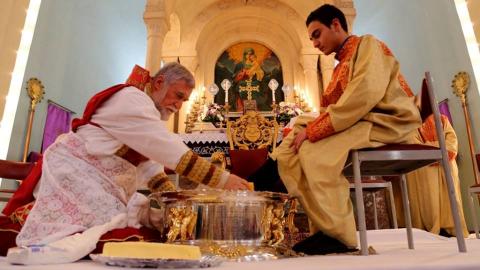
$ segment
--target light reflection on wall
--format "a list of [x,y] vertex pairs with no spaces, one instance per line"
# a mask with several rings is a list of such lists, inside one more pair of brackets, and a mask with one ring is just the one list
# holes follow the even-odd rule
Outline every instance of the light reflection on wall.
[[469,56],[471,61],[474,74],[473,75],[474,79],[476,82],[478,91],[480,91],[480,52],[479,45],[476,39],[472,22],[469,13],[467,3],[465,0],[455,0],[455,4],[456,8],[460,21],[462,29],[465,39]]
[[26,12],[26,17],[24,27],[21,31],[22,32],[14,68],[11,77],[10,86],[6,98],[5,107],[3,115],[3,118],[0,123],[0,159],[6,159],[9,144],[13,127],[13,123],[15,118],[16,110],[22,86],[26,66],[29,54],[38,15],[41,3],[41,0],[30,0],[29,6]]

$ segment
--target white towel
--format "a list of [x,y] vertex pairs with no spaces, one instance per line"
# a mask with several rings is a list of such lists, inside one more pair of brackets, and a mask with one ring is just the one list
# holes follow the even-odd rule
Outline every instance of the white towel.
[[119,228],[123,228],[127,226],[127,215],[123,213],[114,217],[107,223],[89,228],[83,232],[74,234],[52,243],[45,245],[38,245],[23,247],[9,248],[7,256],[7,262],[14,264],[32,265],[37,264],[53,264],[70,263],[79,260],[94,250],[98,241],[103,234],[111,230]]

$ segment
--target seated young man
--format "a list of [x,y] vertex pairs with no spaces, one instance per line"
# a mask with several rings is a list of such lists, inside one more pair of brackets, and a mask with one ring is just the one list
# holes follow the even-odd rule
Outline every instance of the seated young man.
[[349,195],[349,183],[342,174],[342,170],[351,149],[382,146],[387,143],[397,143],[408,142],[412,134],[421,124],[419,112],[414,104],[412,92],[400,71],[399,63],[385,44],[370,35],[361,36],[349,35],[345,15],[336,7],[326,4],[313,11],[305,21],[312,44],[326,55],[335,53],[335,57],[339,62],[335,68],[332,79],[321,97],[321,109],[318,117],[300,116],[289,134],[271,155],[271,160],[252,177],[257,188],[269,189],[265,181],[269,178],[271,182],[275,182],[268,172],[273,170],[279,177],[290,194],[297,197],[308,215],[314,235],[297,244],[293,249],[310,254],[322,254],[336,252],[345,252],[357,247],[356,229],[352,207]]

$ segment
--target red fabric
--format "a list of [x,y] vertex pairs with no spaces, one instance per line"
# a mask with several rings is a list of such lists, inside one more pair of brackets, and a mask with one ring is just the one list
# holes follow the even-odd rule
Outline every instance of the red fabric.
[[246,179],[255,172],[262,166],[263,166],[266,161],[268,157],[268,149],[254,149],[252,150],[229,150],[230,157],[231,163],[231,173],[232,173]]
[[132,85],[133,86],[143,91],[151,81],[151,79],[149,71],[137,65],[135,65],[131,73],[126,82],[126,84]]
[[23,206],[19,207],[14,211],[12,215],[9,216],[11,220],[15,222],[20,224],[22,227],[25,223],[26,219],[28,216],[35,202],[33,201]]
[[292,128],[289,128],[285,127],[282,131],[283,138],[287,137],[288,135],[292,130]]
[[177,173],[173,170],[169,168],[165,167],[164,170],[164,171],[167,175],[171,174],[175,174]]
[[33,195],[33,191],[41,176],[42,170],[42,157],[40,157],[38,161],[32,169],[29,175],[24,179],[19,187],[10,199],[5,207],[2,212],[4,214],[9,217],[16,209],[25,205],[33,201],[34,199]]
[[142,162],[149,160],[148,158],[142,155],[134,150],[130,148],[129,148],[127,152],[123,155],[121,157],[126,160],[128,161],[135,166],[137,166]]
[[13,223],[8,216],[0,216],[0,256],[6,256],[8,249],[12,247],[16,247],[16,245],[15,241],[18,234],[21,228],[20,224],[18,223]]

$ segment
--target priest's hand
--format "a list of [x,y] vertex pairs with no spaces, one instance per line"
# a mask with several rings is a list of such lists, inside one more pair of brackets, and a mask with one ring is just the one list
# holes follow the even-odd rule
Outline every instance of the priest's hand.
[[293,142],[290,144],[290,148],[292,148],[295,153],[299,153],[298,152],[303,142],[308,139],[308,137],[306,133],[306,129],[303,129],[295,135]]
[[245,180],[233,174],[230,174],[223,188],[223,189],[232,190],[248,190],[249,188],[249,183]]

